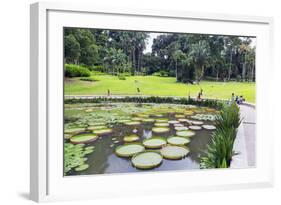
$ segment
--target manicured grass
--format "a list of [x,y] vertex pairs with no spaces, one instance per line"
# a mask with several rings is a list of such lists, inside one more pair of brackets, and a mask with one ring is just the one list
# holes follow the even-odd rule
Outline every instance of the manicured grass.
[[230,99],[233,92],[236,95],[243,95],[247,102],[255,103],[255,83],[229,82],[216,82],[204,81],[199,84],[201,85],[196,85],[180,83],[176,82],[175,78],[171,77],[143,76],[138,76],[126,77],[126,80],[119,80],[117,76],[103,75],[90,76],[97,81],[91,82],[82,81],[77,78],[65,79],[65,95],[107,95],[107,90],[109,89],[112,95],[137,95],[137,87],[140,87],[140,95],[168,96],[178,96],[187,97],[189,92],[192,97],[196,97],[201,87],[203,90],[203,98],[226,99]]

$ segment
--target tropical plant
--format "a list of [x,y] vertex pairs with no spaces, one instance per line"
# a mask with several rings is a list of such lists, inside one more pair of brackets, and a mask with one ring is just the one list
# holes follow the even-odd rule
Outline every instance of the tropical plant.
[[234,152],[233,147],[235,139],[236,139],[237,129],[241,123],[239,107],[234,103],[228,105],[224,105],[224,106],[217,118],[215,125],[216,129],[212,134],[212,139],[211,143],[207,147],[206,156],[201,157],[200,168],[226,168],[230,166],[233,155],[239,154]]

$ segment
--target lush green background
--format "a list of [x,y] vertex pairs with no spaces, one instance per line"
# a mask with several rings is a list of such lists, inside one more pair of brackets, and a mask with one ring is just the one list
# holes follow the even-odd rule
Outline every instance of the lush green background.
[[[237,95],[243,95],[247,102],[255,103],[255,83],[243,82],[219,82],[203,81],[198,85],[187,84],[181,83],[176,81],[175,77],[142,76],[136,76],[126,77],[126,80],[119,80],[118,76],[106,75],[98,75],[90,77],[96,81],[91,82],[89,81],[81,81],[80,78],[65,78],[65,95],[107,95],[107,89],[109,89],[112,95],[137,95],[137,85],[140,89],[141,95],[171,96],[188,96],[189,91],[191,96],[192,97],[196,97],[201,87],[203,90],[203,98],[226,99],[230,99],[233,92]],[[136,79],[139,83],[135,84]]]

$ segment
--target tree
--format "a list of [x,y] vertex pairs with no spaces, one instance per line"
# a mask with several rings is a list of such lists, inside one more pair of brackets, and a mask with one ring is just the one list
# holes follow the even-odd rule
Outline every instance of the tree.
[[64,37],[64,52],[66,63],[72,63],[77,64],[80,56],[81,55],[80,50],[80,45],[78,41],[76,39],[73,34],[71,34]]
[[198,84],[199,84],[204,75],[204,71],[205,67],[209,64],[210,58],[210,49],[209,45],[206,40],[200,40],[198,43],[192,44],[190,53],[188,54],[189,62],[190,63],[194,64],[195,68],[195,77]]

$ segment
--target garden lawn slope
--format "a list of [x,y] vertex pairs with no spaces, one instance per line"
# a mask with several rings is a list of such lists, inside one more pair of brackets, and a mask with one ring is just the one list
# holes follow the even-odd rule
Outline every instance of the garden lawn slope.
[[230,99],[233,92],[236,95],[243,95],[247,102],[255,103],[255,83],[241,82],[219,82],[203,81],[198,85],[180,83],[176,82],[174,77],[143,76],[136,76],[126,77],[126,80],[119,80],[117,76],[103,75],[90,76],[96,81],[91,82],[89,81],[81,81],[80,78],[65,78],[65,95],[107,95],[107,90],[110,90],[111,95],[138,95],[137,90],[139,86],[141,95],[166,96],[172,96],[187,97],[189,92],[191,97],[196,97],[201,87],[203,90],[203,98],[226,99]]

